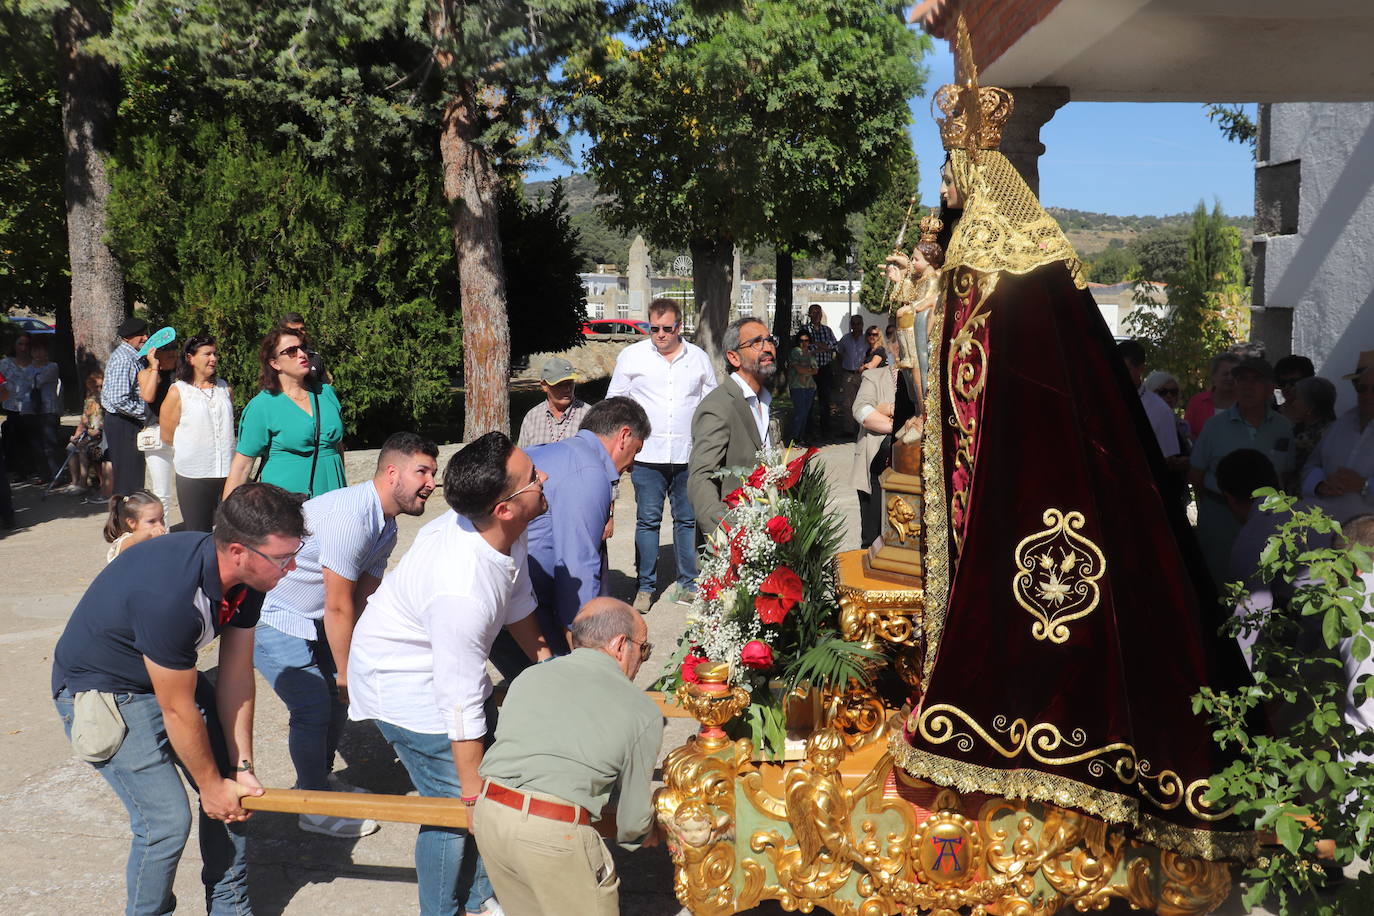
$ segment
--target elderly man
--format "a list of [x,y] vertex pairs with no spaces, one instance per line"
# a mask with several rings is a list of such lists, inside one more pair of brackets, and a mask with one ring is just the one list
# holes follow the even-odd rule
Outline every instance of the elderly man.
[[571,624],[573,653],[527,671],[514,681],[502,707],[495,740],[482,762],[483,790],[474,810],[473,824],[495,889],[507,916],[550,916],[554,914],[613,916],[619,913],[618,880],[613,859],[591,823],[615,797],[616,839],[626,848],[656,844],[650,786],[664,728],[659,710],[632,681],[651,653],[645,621],[630,606],[609,597],[590,601]]
[[521,449],[564,440],[576,434],[590,406],[575,395],[576,373],[570,361],[554,356],[546,362],[540,372],[540,387],[546,402],[537,405],[527,412],[522,420],[517,444]]
[[722,496],[736,485],[713,476],[723,468],[753,466],[759,449],[774,445],[769,415],[771,400],[769,385],[776,371],[776,341],[758,318],[743,317],[729,324],[721,340],[731,378],[702,400],[692,420],[693,447],[689,464],[688,489],[702,539],[709,537],[717,528],[726,511]]
[[692,448],[691,425],[694,409],[716,385],[715,371],[704,351],[681,338],[681,307],[673,299],[654,299],[648,307],[650,338],[625,347],[618,358],[606,396],[628,396],[646,410],[653,432],[631,469],[637,513],[635,539],[637,591],[633,606],[642,613],[650,611],[656,586],[660,533],[665,495],[669,499],[673,516],[676,581],[670,596],[679,603],[690,603],[697,571],[694,536],[696,522],[687,493],[687,462]]
[[[290,714],[289,746],[298,788],[313,790],[329,789],[333,761],[347,710],[348,657],[353,633],[368,600],[379,586],[397,538],[397,515],[421,516],[435,485],[438,449],[434,442],[403,431],[384,441],[373,479],[312,498],[303,507],[311,534],[297,559],[295,569],[266,596],[254,651],[255,665],[286,705]],[[377,822],[303,813],[298,820],[300,830],[349,839],[377,831]]]
[[[155,538],[119,556],[95,578],[75,608],[54,651],[51,694],[75,750],[109,783],[128,811],[133,838],[126,869],[128,914],[169,914],[175,907],[173,887],[177,865],[190,831],[190,813],[179,770],[185,772],[200,797],[199,838],[209,913],[239,916],[251,913],[246,877],[243,795],[263,794],[253,771],[253,635],[264,594],[291,570],[306,531],[299,497],[268,484],[250,483],[238,489],[217,509],[214,533],[182,532]],[[213,686],[197,669],[198,652],[219,637],[217,677]]]
[[148,323],[141,318],[130,316],[119,327],[117,333],[121,341],[107,360],[100,398],[104,416],[104,436],[113,470],[113,495],[127,495],[143,487],[146,469],[144,455],[137,449],[137,438],[147,419],[147,404],[141,396],[140,375],[157,372],[155,353],[151,353],[145,358],[139,357],[137,351],[148,339]]
[[1356,394],[1356,405],[1334,421],[1327,429],[1301,474],[1302,495],[1316,498],[1327,512],[1342,522],[1355,516],[1374,512],[1374,432],[1369,425],[1374,416],[1374,350],[1360,353],[1354,372],[1344,376],[1353,384]]
[[1243,448],[1256,449],[1268,458],[1280,477],[1293,466],[1293,446],[1291,423],[1271,407],[1273,373],[1269,363],[1261,358],[1250,356],[1231,369],[1236,402],[1206,422],[1190,456],[1189,482],[1197,488],[1198,498],[1197,532],[1214,584],[1224,583],[1231,551],[1240,526],[1231,512],[1216,480],[1216,470],[1221,460],[1233,451]]
[[837,341],[834,333],[824,320],[824,312],[821,305],[813,303],[808,310],[808,322],[800,329],[809,333],[812,339],[812,351],[817,361],[817,374],[815,378],[817,390],[818,416],[818,439],[822,440],[837,433],[830,415],[836,396],[836,381],[833,367],[837,349]]
[[[355,630],[349,656],[350,719],[374,719],[423,797],[456,797],[471,805],[480,789],[478,770],[488,729],[485,706],[492,689],[486,663],[496,634],[505,627],[530,657],[542,660],[550,656],[534,616],[535,602],[528,574],[526,528],[548,508],[541,488],[548,477],[502,432],[490,432],[456,452],[444,472],[443,489],[451,510],[423,527],[396,569],[382,581]],[[468,887],[459,886],[467,837],[463,830],[422,825],[416,843],[416,865],[422,916],[457,913],[461,905],[470,913],[490,912],[490,886],[479,858]]]
[[[606,564],[599,540],[611,509],[614,485],[633,462],[652,432],[645,409],[628,397],[610,397],[589,409],[580,430],[574,438],[530,449],[530,457],[550,478],[544,489],[550,510],[530,523],[528,535],[530,574],[538,605],[538,619],[546,642],[556,655],[569,653],[568,629],[582,605],[604,593]],[[524,663],[502,673],[511,678],[529,664],[527,659],[519,659]]]

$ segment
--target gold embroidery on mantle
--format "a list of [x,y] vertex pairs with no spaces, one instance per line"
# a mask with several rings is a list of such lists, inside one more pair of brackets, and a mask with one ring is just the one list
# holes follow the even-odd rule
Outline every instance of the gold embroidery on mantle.
[[950,274],[941,273],[942,292],[932,312],[928,330],[932,357],[928,362],[924,414],[927,418],[923,428],[922,457],[922,486],[927,499],[923,500],[926,537],[924,561],[924,616],[922,621],[926,642],[919,679],[922,684],[928,680],[942,633],[948,599],[950,568],[950,543],[948,505],[946,501],[944,427],[948,414],[944,395],[942,362],[948,357],[942,341]]
[[1100,590],[1097,582],[1106,572],[1106,561],[1098,547],[1090,540],[1076,532],[1085,525],[1083,513],[1049,508],[1041,515],[1046,528],[1022,539],[1015,548],[1014,557],[1018,570],[1012,578],[1012,592],[1018,604],[1036,618],[1031,628],[1033,638],[1062,644],[1068,640],[1070,632],[1066,624],[1090,615],[1100,603]]
[[950,420],[955,429],[955,450],[951,472],[964,471],[966,485],[950,495],[950,528],[956,553],[962,548],[963,533],[956,520],[961,518],[965,520],[975,472],[975,443],[978,433],[977,401],[985,389],[988,371],[988,352],[976,335],[988,324],[990,317],[988,302],[997,281],[997,275],[980,275],[968,268],[952,273],[952,292],[960,301],[970,297],[969,310],[958,330],[951,338],[947,355],[946,381],[950,400]]

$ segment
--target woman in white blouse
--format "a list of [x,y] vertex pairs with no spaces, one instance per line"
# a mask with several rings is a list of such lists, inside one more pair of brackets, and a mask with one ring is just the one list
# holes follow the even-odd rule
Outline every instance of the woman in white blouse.
[[236,445],[230,386],[216,375],[217,347],[213,337],[198,334],[186,341],[176,372],[176,379],[161,408],[159,419],[163,442],[176,447],[176,488],[184,530],[210,531]]

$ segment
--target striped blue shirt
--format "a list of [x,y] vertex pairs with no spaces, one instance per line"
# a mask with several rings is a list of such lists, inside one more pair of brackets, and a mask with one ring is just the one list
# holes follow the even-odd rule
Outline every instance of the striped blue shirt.
[[107,411],[119,414],[142,423],[147,415],[147,405],[140,396],[137,378],[138,371],[146,365],[135,349],[126,342],[122,341],[111,354],[106,364],[100,398],[102,407]]
[[296,567],[268,593],[262,609],[261,622],[287,635],[310,640],[318,638],[315,621],[323,619],[325,606],[323,569],[327,568],[344,579],[357,582],[364,573],[381,579],[397,539],[397,526],[394,518],[385,518],[374,482],[370,479],[362,483],[326,493],[304,502],[303,510],[309,534],[296,558]]

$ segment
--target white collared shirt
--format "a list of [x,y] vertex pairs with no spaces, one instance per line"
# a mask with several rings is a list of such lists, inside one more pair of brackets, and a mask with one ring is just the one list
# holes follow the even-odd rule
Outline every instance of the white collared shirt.
[[533,613],[535,602],[527,567],[526,537],[522,534],[508,556],[492,548],[467,520],[451,510],[423,527],[395,570],[387,576],[371,599],[355,630],[349,656],[350,719],[378,719],[421,734],[447,734],[450,740],[476,740],[487,732],[483,705],[492,688],[486,665],[492,645],[501,628]]
[[658,464],[686,464],[692,451],[691,420],[698,404],[717,384],[715,370],[704,350],[685,340],[671,361],[659,354],[650,338],[630,345],[619,354],[606,397],[627,396],[639,403],[647,413],[653,431],[635,460],[641,463]]
[[1177,417],[1162,398],[1155,392],[1148,389],[1142,384],[1137,391],[1155,436],[1165,458],[1177,456],[1180,452],[1177,430]]
[[765,386],[761,386],[760,391],[756,393],[736,371],[729,376],[740,388],[758,429],[763,449],[771,447],[770,437],[769,418],[771,399],[771,391]]

